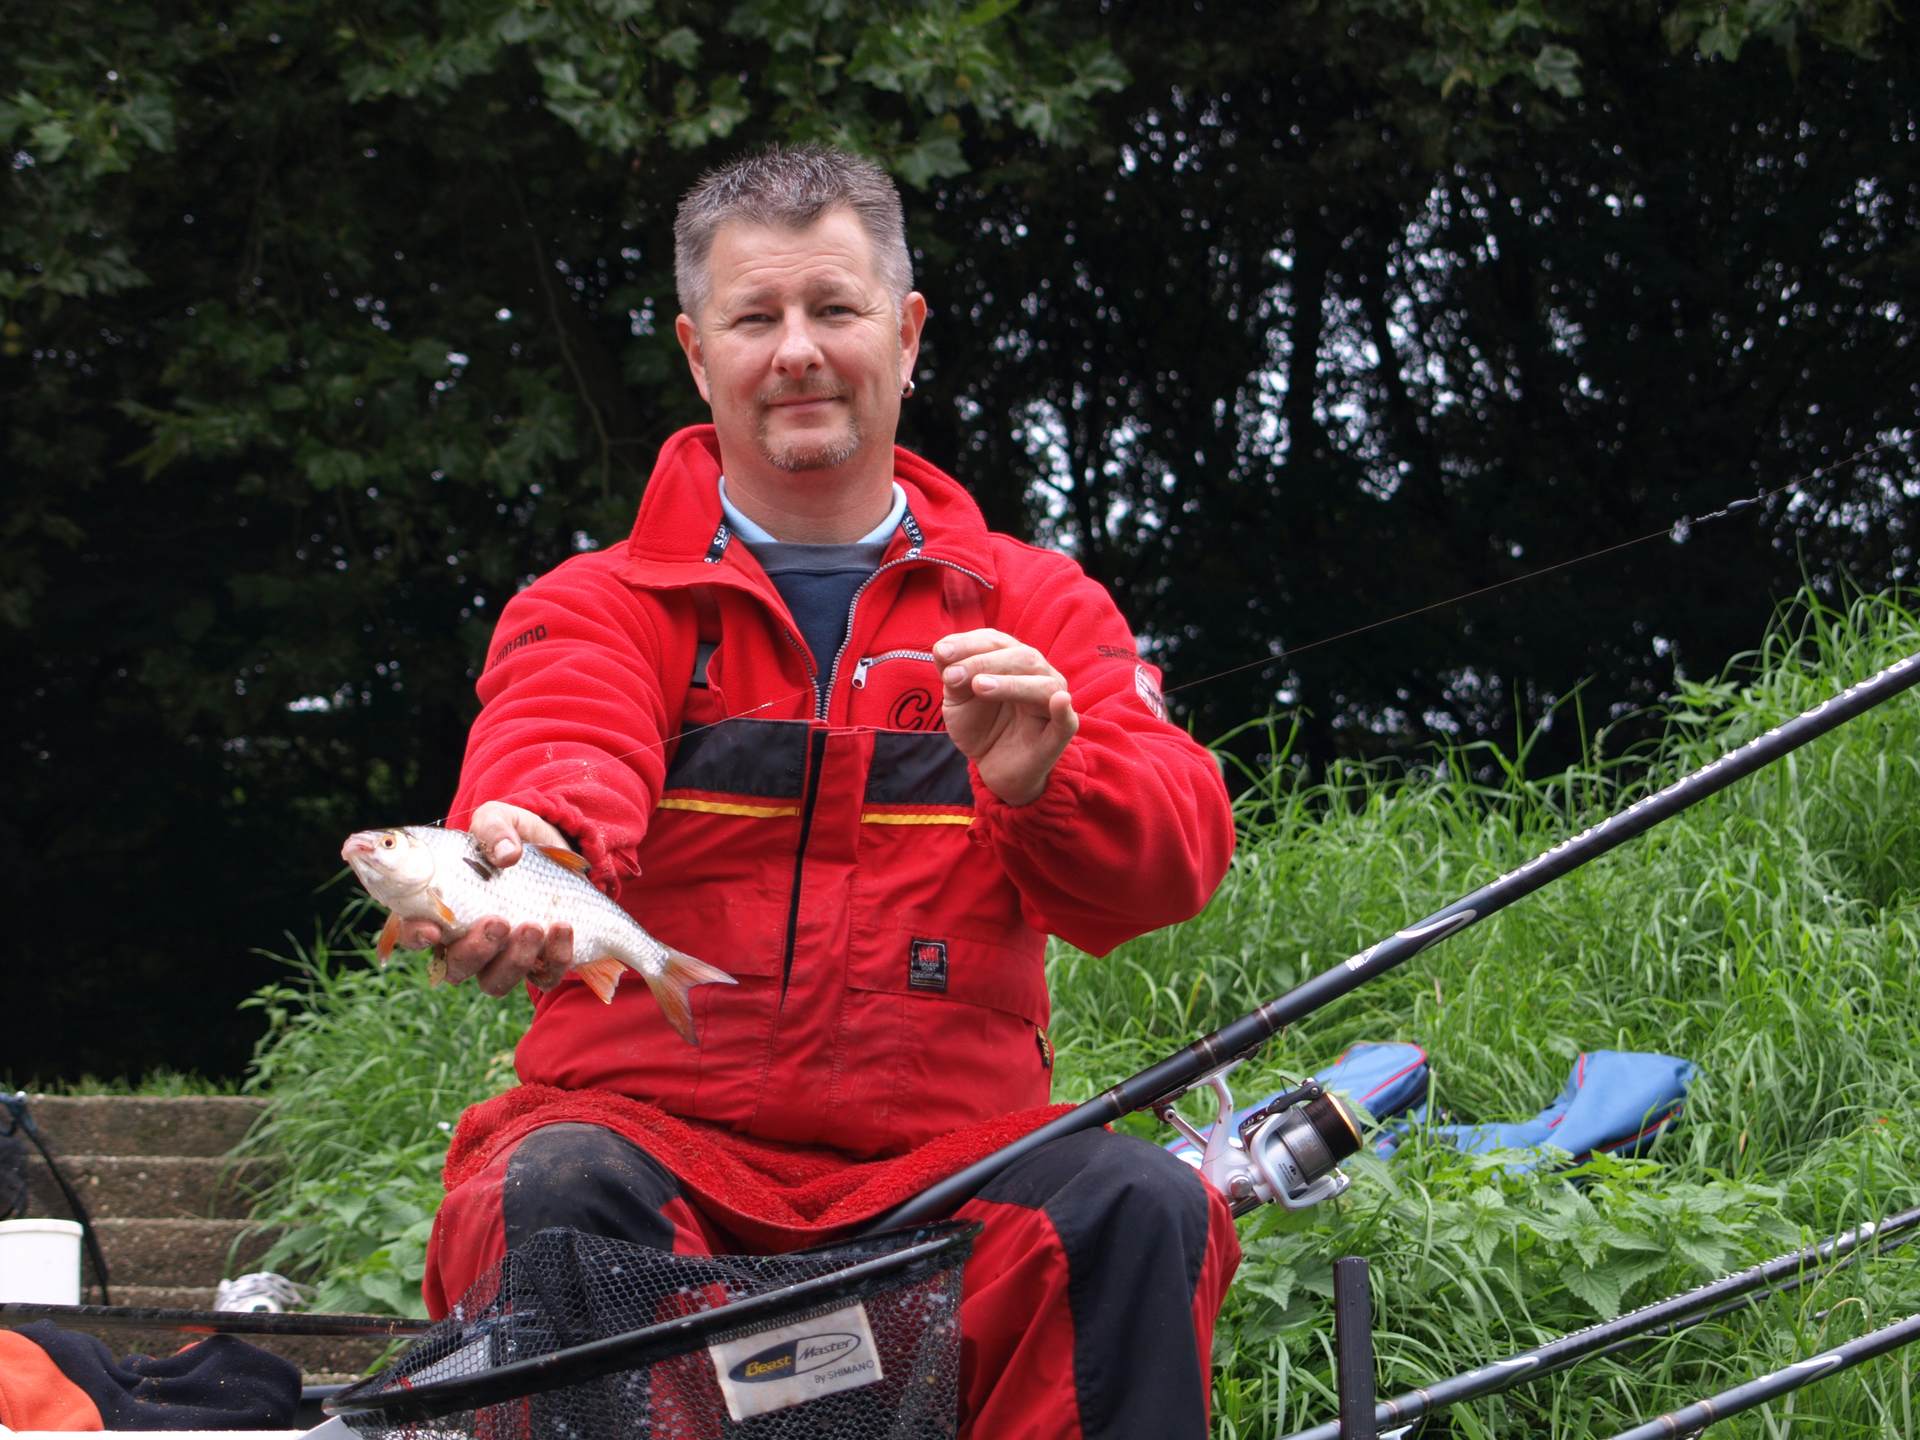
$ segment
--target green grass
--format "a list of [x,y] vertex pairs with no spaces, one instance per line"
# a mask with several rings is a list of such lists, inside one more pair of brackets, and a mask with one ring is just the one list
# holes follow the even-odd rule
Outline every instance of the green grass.
[[[1358,1160],[1347,1196],[1300,1217],[1271,1208],[1241,1223],[1245,1259],[1216,1336],[1216,1436],[1275,1437],[1332,1415],[1330,1260],[1359,1253],[1372,1263],[1380,1393],[1391,1394],[1530,1345],[1920,1200],[1920,1154],[1910,1099],[1920,1088],[1920,694],[1907,694],[1327,1007],[1270,1044],[1233,1081],[1245,1100],[1319,1067],[1355,1039],[1413,1039],[1433,1058],[1435,1102],[1457,1120],[1523,1119],[1556,1093],[1578,1052],[1609,1047],[1679,1054],[1701,1067],[1685,1124],[1646,1161],[1599,1160],[1576,1174],[1522,1176],[1416,1139],[1390,1165]],[[1633,799],[1920,647],[1920,620],[1908,601],[1860,598],[1844,613],[1806,598],[1725,679],[1686,686],[1670,703],[1666,740],[1651,753],[1609,758],[1603,733],[1586,767],[1532,781],[1495,749],[1467,749],[1411,771],[1333,768],[1315,783],[1284,761],[1256,780],[1241,806],[1243,842],[1230,877],[1204,915],[1097,960],[1060,946],[1052,957],[1057,1096],[1084,1098],[1496,877]],[[274,1205],[293,1231],[279,1255],[325,1276],[324,1303],[410,1309],[447,1126],[465,1103],[512,1082],[507,1054],[526,1012],[462,989],[427,991],[417,969],[367,970],[350,926],[309,948],[290,983],[261,997],[273,1025],[247,1088],[275,1101],[261,1139],[297,1157]],[[1714,1324],[1453,1410],[1428,1435],[1599,1437],[1920,1309],[1920,1260],[1901,1250]],[[1873,1436],[1915,1433],[1915,1353],[1900,1351],[1714,1430],[1715,1435]],[[1149,1119],[1127,1126],[1163,1140]]]
[[[1909,1097],[1920,1092],[1920,993],[1913,964],[1920,933],[1920,697],[1905,695],[1330,1006],[1273,1043],[1235,1082],[1248,1099],[1322,1064],[1355,1039],[1413,1039],[1433,1057],[1436,1101],[1460,1120],[1522,1119],[1554,1095],[1579,1051],[1613,1047],[1684,1055],[1701,1067],[1686,1123],[1648,1162],[1600,1162],[1578,1177],[1512,1175],[1432,1145],[1383,1164],[1359,1163],[1347,1198],[1299,1219],[1268,1211],[1242,1225],[1247,1257],[1219,1334],[1219,1435],[1278,1435],[1331,1416],[1329,1261],[1352,1252],[1373,1264],[1380,1390],[1388,1395],[1517,1350],[1915,1201],[1920,1179]],[[1570,833],[1920,647],[1920,620],[1894,600],[1860,600],[1849,614],[1804,607],[1728,680],[1685,689],[1659,752],[1527,784],[1476,751],[1416,776],[1341,771],[1310,787],[1280,770],[1246,806],[1247,843],[1227,888],[1199,921],[1127,948],[1114,965],[1062,956],[1059,1050],[1125,1072],[1154,1057],[1156,1047],[1115,1041],[1213,1028],[1532,857]],[[1602,1436],[1920,1308],[1920,1263],[1900,1252],[1753,1313],[1462,1408],[1441,1434]],[[1866,1436],[1910,1433],[1914,1357],[1902,1351],[1713,1432]],[[1492,769],[1503,778],[1491,788],[1468,777]]]

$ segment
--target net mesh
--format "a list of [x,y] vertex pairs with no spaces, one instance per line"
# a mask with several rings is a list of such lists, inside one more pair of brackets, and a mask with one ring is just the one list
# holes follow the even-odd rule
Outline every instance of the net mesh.
[[[480,1277],[446,1319],[420,1337],[392,1366],[341,1393],[330,1408],[369,1440],[596,1440],[626,1437],[675,1440],[951,1440],[956,1428],[961,1268],[976,1229],[971,1226],[941,1224],[788,1255],[693,1257],[564,1229],[542,1231]],[[512,1395],[463,1396],[461,1391],[512,1379]],[[491,1372],[543,1357],[522,1380]],[[441,1413],[416,1419],[422,1407]]]

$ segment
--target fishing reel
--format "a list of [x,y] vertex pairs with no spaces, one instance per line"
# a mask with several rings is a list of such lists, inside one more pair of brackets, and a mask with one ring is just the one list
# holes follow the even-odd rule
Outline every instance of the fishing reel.
[[1359,1127],[1343,1103],[1311,1080],[1237,1115],[1225,1077],[1237,1061],[1205,1077],[1219,1102],[1219,1120],[1204,1134],[1174,1111],[1171,1097],[1153,1106],[1156,1114],[1180,1133],[1199,1155],[1195,1167],[1226,1198],[1236,1218],[1265,1203],[1277,1203],[1290,1210],[1303,1210],[1340,1194],[1352,1183],[1336,1166],[1361,1147]]

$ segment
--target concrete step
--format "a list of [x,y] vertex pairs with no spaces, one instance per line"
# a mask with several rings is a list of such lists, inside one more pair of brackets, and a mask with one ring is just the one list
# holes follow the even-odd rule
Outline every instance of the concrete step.
[[240,1219],[196,1219],[112,1218],[97,1220],[95,1227],[111,1275],[131,1284],[169,1288],[207,1286],[219,1279],[262,1268],[260,1260],[275,1236]]
[[[271,1176],[274,1162],[254,1157],[235,1162],[229,1155],[264,1109],[263,1101],[236,1097],[33,1096],[29,1109],[66,1175],[90,1213],[113,1280],[112,1299],[117,1307],[211,1310],[218,1279],[258,1269],[275,1233],[248,1223],[248,1200]],[[356,1379],[400,1343],[373,1338],[289,1335],[241,1337],[296,1363],[307,1383]],[[90,1330],[115,1354],[167,1355],[192,1342],[193,1334],[172,1329],[100,1327]],[[67,1219],[68,1206],[43,1161],[34,1153],[28,1162],[31,1209],[41,1214]],[[90,1285],[84,1299],[98,1303],[98,1289]]]
[[[213,1285],[160,1286],[141,1284],[115,1284],[112,1288],[112,1298],[115,1306],[133,1308],[157,1308],[207,1310],[213,1307],[216,1291]],[[91,1296],[88,1303],[97,1303],[97,1296]]]
[[[272,1176],[272,1165],[260,1159],[234,1161],[216,1156],[103,1155],[56,1153],[61,1170],[92,1218],[243,1219],[249,1215],[251,1200]],[[69,1205],[41,1157],[34,1153],[29,1162],[29,1214],[69,1219]]]
[[264,1101],[246,1097],[210,1096],[163,1097],[31,1095],[28,1109],[54,1154],[63,1159],[69,1155],[223,1156],[235,1147],[264,1108]]

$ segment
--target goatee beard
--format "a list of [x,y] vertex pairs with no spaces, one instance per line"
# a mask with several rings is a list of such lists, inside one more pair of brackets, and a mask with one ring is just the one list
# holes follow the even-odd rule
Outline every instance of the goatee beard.
[[777,443],[770,436],[767,418],[763,415],[759,427],[758,442],[763,455],[775,468],[791,473],[835,468],[851,460],[860,448],[861,437],[858,419],[849,413],[845,432],[841,436],[812,440],[793,440]]

